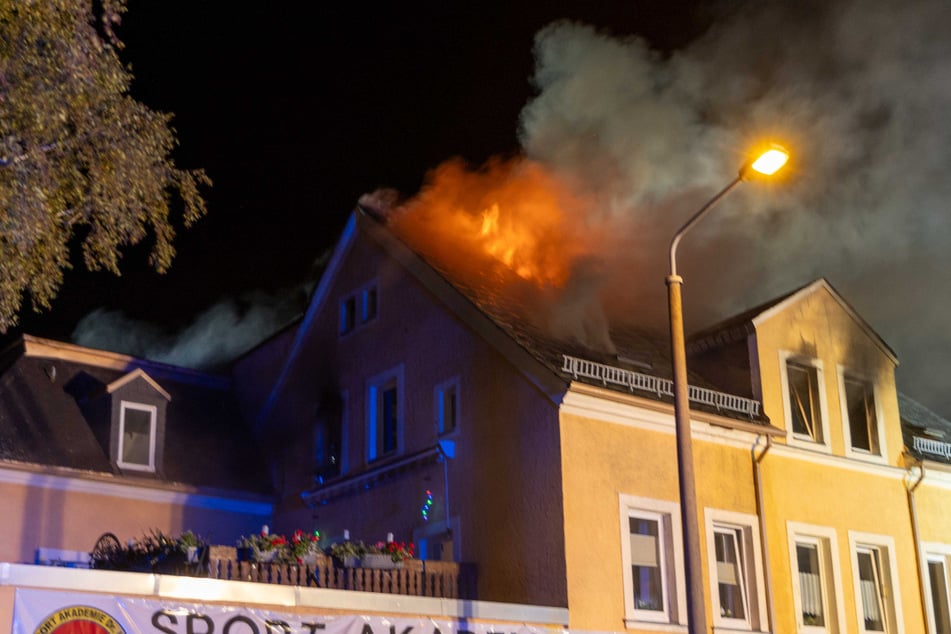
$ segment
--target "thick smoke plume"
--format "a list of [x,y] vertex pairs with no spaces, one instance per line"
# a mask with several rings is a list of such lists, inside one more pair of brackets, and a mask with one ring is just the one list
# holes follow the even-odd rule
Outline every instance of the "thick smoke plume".
[[497,224],[518,227],[545,242],[544,259],[559,249],[570,268],[558,279],[538,283],[569,289],[552,308],[562,326],[574,319],[576,332],[590,332],[590,316],[605,311],[610,321],[662,325],[665,312],[664,285],[669,241],[677,227],[735,175],[751,145],[767,138],[783,141],[795,156],[782,183],[746,183],[686,238],[679,251],[689,329],[695,329],[825,276],[900,354],[899,387],[946,416],[951,415],[951,397],[937,368],[951,367],[951,331],[943,324],[951,299],[951,125],[951,5],[944,0],[841,0],[745,3],[685,49],[663,56],[636,37],[619,37],[576,23],[556,23],[539,32],[535,41],[537,94],[522,111],[520,135],[525,157],[467,175],[457,166],[438,169],[426,189],[403,210],[443,217],[432,205],[437,193],[454,190],[443,181],[447,173],[459,182],[505,171],[517,180],[527,169],[559,184],[549,216],[502,204],[495,196],[510,186],[504,179],[467,201],[456,198],[448,203],[462,220],[446,227],[452,234],[479,230],[498,202]]

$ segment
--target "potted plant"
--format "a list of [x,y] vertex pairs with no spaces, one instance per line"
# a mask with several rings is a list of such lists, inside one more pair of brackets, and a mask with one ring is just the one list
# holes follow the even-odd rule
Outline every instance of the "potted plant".
[[317,555],[323,553],[319,545],[320,537],[319,530],[312,533],[305,533],[299,529],[294,531],[288,544],[289,554],[289,558],[299,564],[315,564]]
[[333,544],[330,548],[330,554],[337,566],[348,568],[358,567],[362,557],[368,552],[368,546],[361,541],[352,541],[348,539],[344,541]]
[[389,541],[379,542],[368,551],[362,558],[363,567],[387,569],[398,568],[403,568],[403,561],[413,557],[415,548],[413,543]]
[[240,561],[244,555],[249,560],[265,563],[283,559],[282,554],[287,545],[287,540],[283,535],[271,534],[266,524],[259,533],[251,536],[243,536],[237,541],[238,555]]
[[207,548],[207,542],[200,536],[191,530],[187,530],[178,537],[178,545],[179,549],[186,554],[186,562],[189,564],[195,564],[201,561]]

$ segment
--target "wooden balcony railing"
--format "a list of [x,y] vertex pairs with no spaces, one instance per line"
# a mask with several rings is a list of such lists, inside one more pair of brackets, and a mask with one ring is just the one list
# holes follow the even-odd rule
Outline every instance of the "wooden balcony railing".
[[402,567],[393,569],[353,568],[335,567],[333,560],[327,555],[317,555],[315,563],[293,564],[238,561],[235,547],[211,546],[208,563],[208,576],[215,579],[252,581],[253,582],[386,593],[439,598],[460,598],[460,588],[471,584],[460,584],[460,565],[454,562],[428,561],[409,559],[404,561]]

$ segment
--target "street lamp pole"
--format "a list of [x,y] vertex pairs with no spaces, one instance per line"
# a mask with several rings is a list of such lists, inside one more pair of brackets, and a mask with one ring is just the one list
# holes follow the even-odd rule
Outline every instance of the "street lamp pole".
[[789,157],[785,150],[774,147],[740,170],[738,176],[712,198],[675,234],[670,246],[670,272],[667,277],[674,401],[675,411],[675,427],[685,566],[688,634],[708,634],[700,552],[700,539],[691,433],[682,296],[683,278],[677,273],[676,253],[680,240],[694,226],[723,198],[754,172],[770,175],[782,167]]

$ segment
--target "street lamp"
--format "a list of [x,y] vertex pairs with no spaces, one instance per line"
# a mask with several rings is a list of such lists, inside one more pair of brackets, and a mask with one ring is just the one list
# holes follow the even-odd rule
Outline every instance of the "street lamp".
[[675,235],[670,246],[670,272],[667,278],[674,396],[675,404],[675,426],[686,579],[686,596],[689,634],[707,634],[706,613],[703,597],[703,581],[701,570],[699,531],[690,421],[685,342],[681,287],[684,279],[677,274],[676,251],[681,238],[726,195],[742,182],[758,174],[770,176],[783,167],[788,159],[788,151],[778,146],[773,146],[740,168],[737,177],[705,204]]

